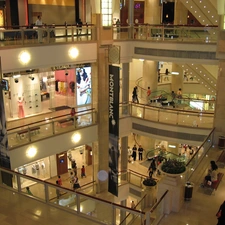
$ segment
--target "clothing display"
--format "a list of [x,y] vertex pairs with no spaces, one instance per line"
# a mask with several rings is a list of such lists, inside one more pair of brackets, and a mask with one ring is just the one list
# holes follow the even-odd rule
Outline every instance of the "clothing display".
[[23,105],[23,99],[19,97],[18,102],[18,117],[21,118],[25,117]]

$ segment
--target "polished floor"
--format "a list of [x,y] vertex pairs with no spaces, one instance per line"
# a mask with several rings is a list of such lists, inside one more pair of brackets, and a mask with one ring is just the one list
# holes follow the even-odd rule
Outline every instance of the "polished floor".
[[[225,199],[224,192],[225,186],[224,177],[217,190],[211,195],[207,194],[204,188],[201,188],[200,185],[205,175],[206,175],[210,160],[217,160],[221,152],[222,151],[216,148],[212,148],[203,160],[191,178],[190,181],[194,183],[193,195],[191,200],[184,203],[179,213],[170,213],[169,215],[165,215],[159,224],[162,225],[213,225],[217,223],[217,220],[215,215],[220,205]],[[53,224],[55,225],[74,224],[78,225],[95,224],[95,222],[87,220],[88,219],[78,217],[72,214],[46,205],[40,202],[33,200],[28,197],[19,195],[2,188],[0,188],[0,225],[36,225],[45,224],[49,225]],[[145,166],[142,166],[138,160],[136,162],[128,164],[129,169],[135,170],[142,174],[146,175],[147,171]],[[70,176],[66,174],[63,177],[63,184],[68,187],[70,182],[66,179]],[[87,180],[91,179],[91,168],[87,168]],[[225,173],[225,168],[219,168],[219,172]],[[55,182],[54,177],[50,181]],[[86,181],[80,179],[81,183]]]

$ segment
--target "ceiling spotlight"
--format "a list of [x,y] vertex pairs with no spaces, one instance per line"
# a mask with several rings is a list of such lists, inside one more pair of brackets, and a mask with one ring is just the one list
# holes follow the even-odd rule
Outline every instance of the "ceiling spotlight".
[[16,78],[15,80],[14,78],[14,82],[17,83],[20,81]]

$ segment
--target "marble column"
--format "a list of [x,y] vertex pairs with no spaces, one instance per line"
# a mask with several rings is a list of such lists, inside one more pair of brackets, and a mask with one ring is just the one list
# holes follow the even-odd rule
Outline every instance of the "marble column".
[[[125,172],[127,171],[128,165],[128,137],[122,137],[121,140],[121,150],[119,159],[120,161],[120,171]],[[126,175],[122,175],[121,178],[121,180],[126,180]]]
[[143,63],[143,74],[142,85],[141,85],[143,89],[142,88],[142,93],[139,92],[139,96],[140,94],[142,95],[138,97],[140,98],[144,101],[140,103],[146,103],[147,99],[147,89],[149,86],[152,92],[153,92],[157,90],[158,84],[157,69],[158,71],[158,63],[159,62],[155,61],[144,60]]
[[175,1],[175,6],[174,13],[175,11],[174,18],[174,24],[180,25],[184,25],[187,24],[188,9],[185,7],[181,1]]
[[160,199],[162,195],[167,191],[165,190],[169,190],[165,198],[164,208],[164,212],[165,214],[169,214],[171,212],[179,212],[184,202],[184,192],[185,190],[184,179],[182,179],[179,175],[173,177],[165,175],[164,176],[162,175],[163,176],[161,180],[158,182],[158,186],[157,199]]
[[225,125],[224,127],[225,121],[225,97],[224,93],[225,79],[225,60],[220,60],[219,67],[219,71],[217,81],[217,91],[215,107],[214,120],[215,133],[214,134],[214,143],[217,144],[218,144],[218,139],[220,135],[225,136]]
[[145,0],[145,11],[144,16],[145,16],[144,20],[146,24],[160,24],[161,22],[161,6],[159,4],[159,0]]
[[174,63],[172,65],[172,70],[173,72],[177,72],[180,74],[178,75],[170,75],[172,76],[171,87],[171,91],[174,91],[176,94],[179,89],[180,88],[182,89],[182,93],[184,92],[183,87],[183,71],[181,67]]

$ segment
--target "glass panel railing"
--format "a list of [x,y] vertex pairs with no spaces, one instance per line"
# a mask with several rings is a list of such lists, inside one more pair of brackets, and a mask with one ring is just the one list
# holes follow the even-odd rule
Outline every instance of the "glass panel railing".
[[131,116],[140,118],[151,121],[155,121],[164,123],[177,125],[193,127],[208,128],[212,128],[213,124],[214,116],[214,114],[209,112],[187,111],[176,108],[177,109],[171,108],[157,107],[139,104],[131,103]]
[[164,215],[164,208],[165,202],[165,198],[168,192],[168,189],[162,196],[159,200],[158,198],[157,204],[156,202],[154,206],[153,204],[153,206],[150,210],[150,219],[146,218],[146,225],[147,223],[148,221],[151,222],[147,224],[156,225],[157,225]]
[[51,118],[47,118],[44,120],[23,126],[12,128],[8,130],[8,138],[9,148],[11,148],[25,144],[35,141],[43,139],[47,137],[50,137],[56,134],[68,132],[81,127],[89,126],[93,124],[96,124],[97,119],[96,112],[93,108],[89,110],[81,111],[76,114],[76,116],[72,117],[71,118],[70,114],[66,114],[61,116]]
[[135,25],[134,27],[126,26],[121,26],[115,25],[113,29],[113,34],[114,32],[113,38],[119,40],[125,40],[136,39],[140,40],[159,41],[164,41],[193,42],[216,43],[217,39],[218,31],[218,27],[199,27],[175,25]]
[[[68,42],[81,41],[96,40],[96,30],[95,26],[86,24],[79,28],[75,25],[59,26],[53,25],[49,25],[37,28],[38,27],[26,27],[6,28],[2,28],[0,32],[1,47],[8,46],[27,45],[40,44],[40,40],[42,44],[57,43]],[[37,38],[41,33],[42,38]]]
[[212,147],[213,143],[214,132],[215,128],[214,128],[207,137],[202,144],[196,151],[193,155],[191,159],[187,162],[186,167],[186,174],[185,174],[187,182],[190,179],[191,175],[192,175],[199,164],[206,155],[210,148]]
[[144,175],[136,172],[132,170],[129,170],[128,175],[128,182],[131,184],[133,184],[140,187],[143,187],[143,181],[148,177]]

